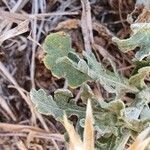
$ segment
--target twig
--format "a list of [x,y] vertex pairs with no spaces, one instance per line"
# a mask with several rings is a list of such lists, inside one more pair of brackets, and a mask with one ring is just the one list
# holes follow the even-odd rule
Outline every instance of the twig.
[[0,62],[0,69],[7,78],[16,88],[26,102],[31,110],[32,110],[31,107],[32,106],[31,102],[26,96],[18,84],[12,76],[8,71],[4,65],[3,66],[2,62]]
[[77,15],[80,13],[76,12],[56,12],[52,13],[40,13],[42,14],[38,13],[40,14],[35,14],[29,15],[30,20],[31,19],[35,18],[40,19],[44,17],[57,16],[61,15],[59,16],[66,15]]
[[[53,139],[59,141],[64,142],[64,136],[60,134],[47,134],[43,133],[40,135],[35,135],[36,138],[46,139],[49,140]],[[21,137],[25,137],[29,136],[25,133],[21,133],[17,132],[19,133],[0,133],[0,137],[6,137],[11,136],[9,137],[17,136]]]
[[0,103],[1,107],[5,110],[12,119],[14,121],[18,120],[17,119],[16,117],[8,105],[5,100],[1,95],[0,97]]
[[87,51],[87,53],[91,53],[92,50],[91,45],[92,44],[94,43],[93,36],[92,26],[91,15],[91,11],[90,4],[88,0],[81,0],[82,8],[82,12],[81,23],[83,38],[84,39],[85,51]]
[[3,33],[0,37],[0,44],[4,43],[2,42],[12,37],[19,35],[28,31],[29,29],[29,20],[26,20],[22,22],[23,23],[18,24],[18,26]]
[[0,19],[5,19],[14,20],[12,21],[17,20],[17,23],[21,21],[23,21],[28,19],[30,20],[34,19],[38,19],[41,20],[39,19],[52,16],[56,16],[69,15],[77,15],[80,13],[76,12],[57,12],[47,13],[43,13],[27,14],[23,14],[11,12],[2,10],[1,8],[0,11],[0,15],[1,13]]

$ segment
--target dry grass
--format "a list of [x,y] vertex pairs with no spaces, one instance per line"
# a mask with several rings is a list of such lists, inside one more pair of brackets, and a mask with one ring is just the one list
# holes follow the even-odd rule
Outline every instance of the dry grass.
[[91,105],[91,101],[89,99],[88,101],[86,113],[85,124],[84,128],[83,143],[79,135],[75,130],[73,125],[69,123],[68,119],[67,118],[65,114],[64,118],[64,126],[68,133],[69,137],[69,143],[68,150],[94,150],[94,126],[93,128],[94,121],[92,111]]

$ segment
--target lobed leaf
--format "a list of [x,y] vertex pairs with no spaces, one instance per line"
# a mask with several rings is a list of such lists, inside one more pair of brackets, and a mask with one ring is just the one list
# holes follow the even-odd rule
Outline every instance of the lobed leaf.
[[145,79],[145,77],[150,77],[150,66],[148,66],[146,67],[140,68],[138,71],[138,73],[132,76],[131,77],[129,80],[129,82],[130,84],[135,86],[139,88],[143,88],[147,86],[146,85],[144,81]]
[[89,80],[99,81],[108,92],[113,93],[117,93],[117,92],[122,90],[123,89],[127,90],[136,91],[136,89],[131,86],[129,86],[127,80],[114,73],[107,70],[98,62],[93,54],[88,54],[85,52],[83,52],[83,58],[82,58],[74,52],[74,51],[71,47],[71,42],[70,37],[66,34],[62,32],[54,33],[49,35],[46,39],[44,45],[44,46],[46,53],[47,53],[45,57],[44,62],[47,68],[51,70],[53,75],[59,78],[63,77],[67,78],[69,86],[73,88],[75,88],[79,86],[83,83]]
[[82,72],[82,70],[79,70],[76,64],[71,60],[67,57],[63,57],[59,59],[58,59],[57,63],[55,67],[56,68],[52,68],[53,75],[59,78],[62,77],[67,78],[68,82],[69,85],[73,88],[75,88],[79,86],[86,81],[91,79],[87,74]]
[[112,40],[117,43],[117,44],[119,48],[122,52],[127,52],[133,50],[137,47],[141,48],[140,49],[135,55],[135,57],[139,60],[141,60],[148,56],[150,56],[150,23],[136,23],[131,25],[131,29],[133,32],[133,33],[130,38],[121,40],[115,37]]
[[59,108],[56,102],[54,101],[52,96],[47,96],[44,90],[43,89],[39,89],[37,92],[35,89],[32,89],[30,92],[30,96],[32,101],[35,106],[35,107],[38,111],[40,113],[47,115],[51,115],[55,117],[57,119],[59,119],[61,116],[62,118],[63,110]]
[[66,34],[63,32],[59,32],[57,33],[53,33],[47,36],[46,38],[43,46],[46,53],[46,55],[44,59],[45,66],[49,69],[51,70],[56,64],[57,59],[62,57],[67,56],[70,51],[74,51],[75,50],[71,48],[71,40],[68,34]]
[[120,115],[120,111],[123,109],[125,109],[125,107],[124,103],[120,100],[115,100],[113,101],[112,101],[108,103],[107,103],[103,101],[100,102],[100,105],[103,109],[108,110],[112,112],[116,112],[119,116]]
[[100,83],[105,89],[106,90],[111,93],[119,93],[123,90],[126,91],[124,90],[129,90],[133,92],[137,91],[138,90],[134,87],[129,85],[127,79],[124,78],[119,75],[116,75],[116,74],[105,69],[101,64],[101,63],[98,62],[93,54],[90,54],[90,55],[84,52],[83,55],[87,61],[88,67],[90,67],[86,70],[88,70],[87,73],[93,80],[97,81],[101,82]]
[[81,91],[82,89],[81,94],[81,98],[83,103],[86,103],[88,99],[93,99],[94,98],[94,94],[92,90],[88,84],[82,84],[81,89],[82,87]]
[[[131,131],[139,132],[143,130],[149,123],[149,116],[150,110],[148,104],[150,99],[149,98],[150,89],[149,88],[144,81],[145,77],[149,77],[150,71],[149,64],[148,66],[147,62],[145,67],[136,69],[138,70],[129,80],[119,75],[116,71],[112,72],[104,68],[104,66],[95,58],[94,54],[88,54],[84,51],[82,55],[77,54],[74,49],[71,48],[71,40],[69,36],[63,32],[50,34],[46,39],[44,44],[44,48],[46,53],[44,60],[46,67],[51,70],[53,75],[59,78],[63,77],[67,79],[69,86],[75,88],[81,85],[81,98],[86,105],[88,99],[92,99],[94,122],[95,120],[95,128],[100,135],[100,139],[98,141],[101,145],[102,149],[115,150],[124,149],[126,143],[131,135]],[[78,136],[72,126],[67,122],[67,118],[62,119],[65,113],[68,117],[74,115],[78,116],[78,123],[76,123],[81,125],[77,127],[79,131],[84,130],[80,127],[85,127],[84,131],[86,131],[83,138],[87,143],[87,147],[93,147],[93,137],[90,146],[88,146],[89,141],[88,137],[92,137],[94,128],[92,127],[93,122],[93,118],[91,118],[91,109],[88,114],[86,111],[87,117],[85,120],[85,108],[79,106],[75,104],[72,98],[73,96],[69,90],[60,89],[54,92],[54,97],[45,95],[47,94],[42,90],[32,90],[30,96],[31,94],[31,99],[38,110],[40,112],[47,115],[52,114],[57,120],[64,121],[65,119],[65,125],[68,132],[70,127],[70,138],[72,138],[72,145],[75,146],[75,144],[73,143]],[[131,26],[134,33],[129,39],[123,40],[115,39],[119,47],[125,52],[126,52],[140,46],[140,51],[136,53],[136,57],[140,60],[149,55],[149,49],[150,48],[146,47],[149,40],[150,39],[149,24],[135,24]],[[125,107],[125,105],[121,99],[118,100],[118,97],[114,98],[114,100],[107,103],[103,101],[97,101],[94,104],[96,97],[91,88],[86,84],[82,84],[88,80],[99,81],[102,86],[110,93],[115,93],[119,95],[124,94],[128,91],[136,93],[136,97],[133,101],[129,107]],[[83,146],[86,142],[82,142],[80,138],[76,143]],[[89,104],[88,102],[87,111],[89,110]]]
[[32,89],[30,93],[30,96],[32,101],[35,106],[35,107],[38,111],[39,112],[45,115],[51,115],[56,119],[60,121],[64,120],[63,119],[64,112],[69,116],[73,115],[77,115],[79,117],[84,117],[85,113],[85,108],[80,107],[78,106],[74,103],[72,101],[68,102],[71,97],[73,96],[71,92],[68,90],[60,89],[55,91],[54,95],[54,99],[52,96],[47,96],[44,90],[41,89],[37,91],[38,90]]
[[[121,147],[122,149],[125,145],[125,143],[131,135],[130,131],[134,131],[139,132],[143,130],[149,123],[149,108],[147,104],[149,100],[149,96],[145,97],[147,98],[142,98],[144,94],[149,93],[149,89],[145,89],[137,95],[135,102],[132,106],[126,108],[124,104],[121,100],[117,100],[107,103],[103,101],[99,103],[99,105],[93,107],[93,115],[95,124],[95,128],[101,136],[100,141],[102,142],[104,138],[107,141],[105,142],[106,146],[104,149],[112,150],[118,149]],[[66,113],[68,117],[72,115],[77,115],[81,124],[82,127],[86,127],[85,126],[85,122],[87,124],[86,128],[85,128],[87,141],[88,141],[88,136],[93,135],[93,131],[92,126],[93,122],[93,118],[91,118],[91,113],[92,115],[91,109],[89,109],[89,104],[87,107],[87,113],[86,111],[87,120],[81,118],[85,118],[85,108],[77,106],[71,99],[73,95],[72,94],[69,90],[60,89],[58,90],[54,93],[54,97],[50,96],[47,96],[44,90],[40,90],[36,91],[34,88],[31,92],[31,99],[38,111],[43,114],[50,115],[54,116],[59,121],[63,122],[63,117]],[[126,128],[126,134],[122,133]],[[87,129],[91,127],[91,131]],[[86,85],[85,87],[89,90],[89,89]],[[91,144],[93,145],[93,141]],[[75,131],[70,131],[73,132]]]
[[67,57],[69,52],[74,52],[74,49],[71,48],[71,40],[68,34],[66,34],[63,32],[57,32],[59,33],[55,33],[48,35],[44,43],[44,48],[46,53],[47,53],[44,59],[44,63],[47,68],[51,70],[53,75],[59,78],[64,77],[62,78],[67,78],[68,82],[69,85],[73,88],[75,88],[79,86],[84,82],[91,79],[90,78],[87,74],[85,74],[80,70],[78,68],[76,63],[72,60]]

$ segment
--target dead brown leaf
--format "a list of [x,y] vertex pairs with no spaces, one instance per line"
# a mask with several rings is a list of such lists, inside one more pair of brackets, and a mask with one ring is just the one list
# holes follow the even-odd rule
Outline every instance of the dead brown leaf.
[[54,30],[55,30],[58,31],[56,30],[66,29],[70,30],[73,29],[77,29],[79,25],[80,21],[81,20],[75,19],[70,19],[66,20],[62,22],[60,22]]

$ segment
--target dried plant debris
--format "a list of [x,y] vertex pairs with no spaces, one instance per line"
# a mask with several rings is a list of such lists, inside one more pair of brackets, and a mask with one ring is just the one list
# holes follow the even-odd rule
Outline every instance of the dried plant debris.
[[16,36],[24,33],[28,31],[29,31],[29,20],[26,20],[24,21],[19,24],[18,25],[18,26],[12,29],[8,30],[9,31],[2,33],[4,34],[0,35],[0,40],[1,38],[0,43],[1,44],[6,40],[8,39]]
[[64,125],[69,135],[70,140],[69,143],[68,150],[94,150],[94,137],[93,120],[93,116],[92,112],[91,103],[89,99],[87,106],[86,115],[85,123],[84,136],[83,143],[82,141],[79,134],[76,132],[72,124],[70,124],[68,120],[66,115],[64,115]]
[[141,132],[138,136],[133,144],[131,145],[130,146],[128,150],[142,150],[149,149],[150,147],[149,148],[150,140],[150,127],[148,127],[148,128]]

